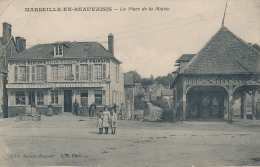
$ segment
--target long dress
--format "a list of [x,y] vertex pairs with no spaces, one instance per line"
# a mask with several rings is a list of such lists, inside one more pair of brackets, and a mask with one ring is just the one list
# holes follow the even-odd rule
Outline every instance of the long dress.
[[110,127],[112,128],[116,128],[117,126],[117,116],[114,112],[113,115],[110,116]]
[[102,122],[102,118],[98,117],[97,120],[97,128],[103,128]]
[[103,127],[109,127],[110,125],[109,126],[110,112],[108,111],[104,111],[103,114]]

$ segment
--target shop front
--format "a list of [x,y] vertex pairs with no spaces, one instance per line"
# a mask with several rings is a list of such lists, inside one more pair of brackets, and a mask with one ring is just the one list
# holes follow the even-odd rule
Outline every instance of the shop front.
[[44,84],[7,84],[8,91],[9,109],[9,117],[15,116],[20,114],[31,113],[32,111],[32,107],[35,106],[37,114],[47,114],[48,109],[48,105],[52,104],[53,108],[53,114],[55,115],[60,114],[66,112],[73,112],[73,104],[77,98],[79,105],[79,112],[86,112],[89,106],[94,102],[98,108],[103,108],[107,103],[106,90],[107,88],[106,83],[83,83],[79,84],[75,83],[63,83],[55,84],[48,83]]

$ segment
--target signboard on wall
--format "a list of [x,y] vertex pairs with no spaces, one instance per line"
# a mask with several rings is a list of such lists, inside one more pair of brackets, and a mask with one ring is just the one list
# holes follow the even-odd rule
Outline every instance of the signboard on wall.
[[183,95],[183,101],[186,101],[186,95]]
[[107,58],[89,58],[89,59],[69,60],[12,60],[8,61],[10,65],[14,65],[12,64],[19,65],[27,65],[44,64],[68,64],[85,63],[109,63],[109,59]]
[[38,83],[36,84],[8,84],[7,83],[6,88],[64,88],[81,87],[105,87],[106,85],[107,84],[97,83],[55,83],[57,84],[53,83],[46,83],[42,84]]

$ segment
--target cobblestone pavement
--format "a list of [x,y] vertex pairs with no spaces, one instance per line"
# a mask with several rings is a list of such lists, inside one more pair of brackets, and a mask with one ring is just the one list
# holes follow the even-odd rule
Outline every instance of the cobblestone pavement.
[[238,120],[232,124],[228,124],[223,121],[189,121],[181,123],[163,123],[151,122],[129,121],[119,120],[118,127],[115,135],[97,135],[98,129],[95,128],[97,120],[84,117],[79,117],[68,115],[50,116],[43,116],[40,122],[30,120],[22,121],[17,121],[16,118],[0,119],[0,166],[179,166],[255,166],[260,165],[260,120]]

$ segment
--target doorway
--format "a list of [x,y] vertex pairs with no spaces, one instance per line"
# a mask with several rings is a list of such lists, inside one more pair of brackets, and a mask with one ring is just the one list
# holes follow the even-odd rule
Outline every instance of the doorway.
[[72,90],[64,90],[64,112],[72,112]]
[[29,94],[29,105],[33,105],[32,104],[36,105],[35,102],[35,91],[30,91]]
[[196,86],[192,88],[191,88],[187,94],[187,117],[190,118],[198,118],[221,119],[224,117],[225,109],[224,99],[228,96],[227,91],[223,88],[219,86]]

